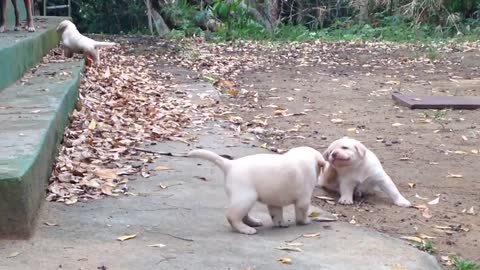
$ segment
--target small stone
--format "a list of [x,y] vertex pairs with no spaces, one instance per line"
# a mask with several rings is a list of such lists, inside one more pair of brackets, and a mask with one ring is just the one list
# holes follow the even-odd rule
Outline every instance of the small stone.
[[385,142],[385,146],[392,146],[392,143],[388,142]]
[[325,136],[321,136],[321,140],[327,140],[327,137]]

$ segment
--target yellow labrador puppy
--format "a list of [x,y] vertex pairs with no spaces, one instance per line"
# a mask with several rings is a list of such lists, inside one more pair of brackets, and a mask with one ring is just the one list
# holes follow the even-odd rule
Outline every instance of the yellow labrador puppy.
[[88,65],[90,58],[96,66],[100,61],[99,49],[102,47],[106,47],[115,46],[117,43],[109,42],[99,42],[91,39],[83,35],[77,30],[76,26],[72,22],[68,20],[64,20],[57,26],[56,31],[60,35],[62,43],[64,47],[64,55],[67,57],[72,57],[74,53],[83,54]]
[[377,187],[387,194],[394,204],[403,207],[410,207],[411,203],[402,196],[390,177],[384,170],[380,162],[374,153],[368,149],[360,142],[352,138],[344,137],[333,142],[323,154],[328,163],[324,171],[319,178],[319,185],[327,189],[340,192],[340,198],[338,202],[341,204],[353,204],[353,197],[354,193],[360,195],[368,193],[373,193],[375,188]]
[[262,154],[252,155],[233,160],[226,159],[210,151],[199,149],[191,151],[188,156],[204,159],[214,163],[224,172],[226,193],[229,198],[229,204],[226,215],[227,219],[232,227],[240,233],[249,234],[256,234],[255,226],[262,226],[262,222],[252,217],[248,214],[256,201],[266,204],[275,227],[288,227],[283,218],[283,207],[291,204],[295,205],[296,224],[301,225],[308,224],[311,220],[307,217],[313,191],[317,181],[321,168],[325,165],[325,161],[321,153],[310,147],[298,147],[290,150],[286,153],[281,155],[275,154]]

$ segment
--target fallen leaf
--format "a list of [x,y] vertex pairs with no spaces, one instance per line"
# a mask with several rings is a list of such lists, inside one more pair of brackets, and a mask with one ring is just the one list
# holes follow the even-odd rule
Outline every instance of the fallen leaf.
[[147,245],[147,247],[157,247],[162,248],[160,247],[164,247],[167,245],[161,244],[149,244],[151,245]]
[[279,258],[278,261],[284,264],[292,264],[292,259],[291,259],[287,257],[281,257],[283,258]]
[[162,189],[166,189],[169,187],[167,186],[166,186],[161,183],[160,182],[159,187]]
[[94,174],[103,179],[107,179],[112,180],[117,178],[118,176],[117,172],[115,170],[111,169],[98,169],[92,172],[94,173]]
[[57,226],[59,225],[55,223],[45,222],[44,223],[45,225],[50,226]]
[[132,239],[137,237],[137,234],[132,234],[130,235],[126,235],[118,237],[117,240],[122,241],[124,241]]
[[472,205],[471,209],[470,207],[469,210],[468,209],[466,213],[471,215],[475,215],[474,205],[473,207]]
[[336,124],[341,123],[345,122],[344,121],[343,119],[335,118],[337,119],[332,119],[330,120],[331,122]]
[[293,101],[295,99],[292,97],[287,97],[286,99],[289,101]]
[[298,248],[299,247],[285,246],[279,246],[281,247],[276,247],[276,249],[280,250],[289,251],[302,252],[302,249]]
[[21,253],[19,252],[12,252],[14,253],[10,253],[9,256],[8,254],[6,258],[9,259],[7,258],[12,258],[16,257]]
[[428,219],[432,218],[432,214],[431,216],[429,209],[427,208],[422,211],[422,216],[427,219]]
[[93,118],[88,126],[88,129],[91,130],[95,130],[97,125],[96,121],[95,121]]
[[434,205],[439,203],[439,199],[440,199],[438,196],[437,198],[427,203],[430,205]]
[[416,187],[416,183],[408,183],[408,186],[413,189],[414,188]]
[[431,236],[421,233],[417,235],[419,236],[417,237],[420,237],[422,239],[435,239],[436,237]]
[[402,265],[397,263],[398,264],[394,264],[391,269],[392,270],[407,270],[407,269],[406,267]]
[[464,141],[468,141],[468,138],[465,136],[463,135],[461,136]]
[[355,216],[352,216],[351,220],[348,222],[351,224],[356,224],[357,223],[355,219]]
[[463,178],[463,175],[459,174],[452,174],[450,173],[445,177],[450,178]]
[[421,204],[419,205],[413,205],[414,209],[415,208],[423,210],[421,209],[427,209],[428,208],[425,204]]
[[392,126],[395,127],[403,126],[403,124],[401,123],[393,123]]
[[311,233],[303,234],[302,236],[306,238],[314,238],[320,236],[320,233],[318,232],[316,233]]
[[299,247],[300,247],[304,245],[303,243],[299,242],[289,242],[285,244],[288,246]]
[[476,154],[480,153],[479,152],[477,149],[473,149],[472,151],[471,149],[471,153]]
[[423,243],[423,240],[421,238],[414,236],[403,236],[399,238],[404,239],[406,240],[415,242],[419,243]]
[[322,196],[317,195],[313,196],[318,199],[330,201],[334,201],[335,199],[331,197],[326,196]]
[[78,197],[74,196],[73,197],[66,199],[65,202],[66,205],[70,205],[74,204],[78,202]]
[[463,151],[454,151],[454,154],[459,154],[464,155],[469,154],[467,152]]
[[173,170],[172,168],[165,166],[158,166],[153,170],[158,171]]
[[309,217],[317,217],[321,214],[320,213],[316,211],[312,211],[309,215]]
[[[327,222],[336,221],[339,219],[336,216],[332,215],[330,216],[320,216],[312,218],[312,221],[319,222]],[[329,202],[328,200],[327,202]]]
[[416,193],[415,196],[417,198],[423,200],[428,200],[428,198],[424,197],[421,196]]

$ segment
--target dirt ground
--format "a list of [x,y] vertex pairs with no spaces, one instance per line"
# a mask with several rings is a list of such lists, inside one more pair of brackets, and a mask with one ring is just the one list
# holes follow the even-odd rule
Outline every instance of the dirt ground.
[[[480,180],[476,174],[480,164],[480,110],[460,110],[441,112],[430,110],[411,110],[394,103],[391,98],[392,91],[422,95],[480,95],[480,75],[477,68],[480,58],[478,53],[449,53],[442,55],[444,64],[415,64],[405,67],[376,68],[363,63],[381,62],[386,59],[392,58],[392,54],[365,55],[352,53],[339,56],[356,64],[349,66],[316,65],[309,67],[286,65],[273,68],[267,72],[250,72],[239,77],[242,86],[253,86],[259,94],[259,106],[254,109],[241,110],[240,116],[247,121],[274,115],[276,105],[290,113],[299,113],[305,111],[306,115],[285,117],[281,116],[269,118],[266,130],[276,130],[277,136],[263,138],[267,144],[283,149],[301,145],[307,145],[323,150],[332,141],[345,135],[353,137],[363,142],[379,157],[385,169],[405,196],[415,205],[426,205],[429,210],[411,208],[404,209],[394,206],[381,194],[356,202],[354,206],[343,206],[320,199],[314,199],[315,204],[338,215],[341,220],[372,228],[394,236],[431,236],[435,255],[445,263],[445,255],[458,255],[480,262]],[[409,58],[409,52],[396,52],[395,59]],[[326,195],[338,199],[338,195],[317,190],[316,195]],[[438,204],[427,204],[438,197]],[[459,178],[446,177],[453,174],[463,176]],[[473,208],[475,215],[466,213]]]
[[[173,77],[182,77],[188,81],[203,78],[209,80],[225,79],[234,82],[233,93],[230,88],[219,103],[206,102],[205,108],[210,107],[210,115],[224,125],[239,131],[254,133],[258,140],[244,143],[266,148],[285,149],[305,144],[323,150],[334,140],[346,135],[360,140],[377,155],[403,195],[417,207],[405,209],[392,205],[382,193],[359,200],[352,207],[335,204],[338,195],[318,189],[315,195],[334,197],[334,201],[316,198],[313,202],[322,208],[338,215],[340,220],[367,227],[398,237],[416,237],[433,243],[433,254],[445,265],[449,265],[448,255],[458,255],[480,263],[480,178],[475,174],[480,166],[480,110],[411,110],[393,102],[390,95],[395,91],[412,95],[461,95],[480,96],[480,53],[478,48],[447,46],[432,49],[420,46],[403,46],[384,44],[291,44],[287,46],[257,46],[250,43],[210,45],[203,43],[187,46],[177,43],[142,42],[133,53],[142,54],[156,50],[166,65],[190,68],[190,74],[179,68],[173,73]],[[420,245],[413,240],[411,245]]]

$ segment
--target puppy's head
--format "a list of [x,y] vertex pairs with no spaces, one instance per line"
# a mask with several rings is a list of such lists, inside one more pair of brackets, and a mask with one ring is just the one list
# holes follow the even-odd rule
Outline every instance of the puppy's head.
[[67,20],[63,20],[63,21],[59,23],[56,29],[56,30],[58,34],[62,34],[65,30],[67,27],[71,27],[71,26],[75,27],[75,26],[72,21]]
[[328,161],[335,167],[345,167],[353,165],[361,161],[365,157],[367,149],[363,144],[356,140],[348,137],[344,137],[337,140],[330,144],[330,145],[324,153],[324,158]]

